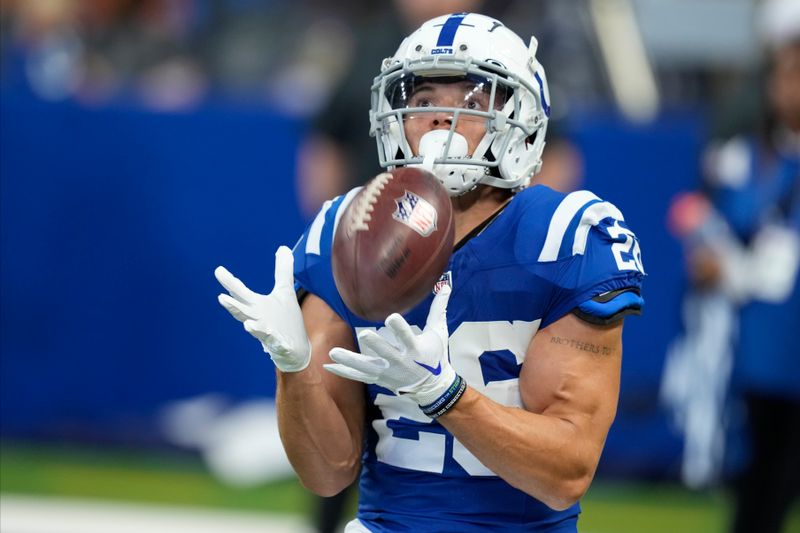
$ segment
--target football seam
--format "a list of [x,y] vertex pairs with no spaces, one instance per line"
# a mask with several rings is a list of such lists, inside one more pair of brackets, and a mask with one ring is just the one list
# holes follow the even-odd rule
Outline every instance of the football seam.
[[395,176],[387,172],[378,175],[366,185],[363,191],[353,207],[353,213],[350,218],[348,232],[351,235],[359,231],[369,231],[369,226],[368,224],[371,220],[371,214],[381,192],[389,181]]

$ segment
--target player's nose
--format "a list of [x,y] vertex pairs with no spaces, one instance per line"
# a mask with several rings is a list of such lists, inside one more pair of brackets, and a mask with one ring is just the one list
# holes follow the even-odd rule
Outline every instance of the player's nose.
[[433,113],[430,119],[430,121],[432,128],[430,129],[450,129],[453,123],[453,117],[451,113],[441,112]]

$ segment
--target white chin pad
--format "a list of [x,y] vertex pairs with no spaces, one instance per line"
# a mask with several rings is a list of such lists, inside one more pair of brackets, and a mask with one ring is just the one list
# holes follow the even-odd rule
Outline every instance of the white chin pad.
[[424,134],[420,140],[419,149],[420,156],[424,157],[422,167],[432,172],[435,159],[444,157],[453,158],[460,158],[467,155],[468,145],[466,139],[458,133],[453,132],[450,142],[449,148],[445,154],[445,149],[450,132],[449,130],[433,130]]

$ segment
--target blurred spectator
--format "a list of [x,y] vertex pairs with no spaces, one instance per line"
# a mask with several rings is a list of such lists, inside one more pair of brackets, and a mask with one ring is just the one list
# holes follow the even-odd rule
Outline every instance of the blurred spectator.
[[[711,204],[683,212],[698,214],[696,223],[687,223],[689,275],[697,293],[713,291],[726,297],[739,323],[720,331],[716,346],[723,351],[729,339],[735,347],[730,390],[735,398],[741,398],[746,406],[750,454],[748,463],[735,485],[736,509],[732,530],[736,533],[779,533],[789,510],[800,491],[800,419],[800,359],[793,336],[800,328],[800,284],[797,279],[800,262],[800,3],[793,0],[769,0],[764,6],[761,31],[766,49],[766,72],[762,79],[763,108],[758,126],[711,146],[706,157],[706,191]],[[724,364],[716,368],[726,373]],[[710,353],[703,353],[706,364]]]
[[683,332],[668,348],[661,383],[661,400],[670,410],[673,421],[683,436],[683,454],[680,474],[683,482],[693,489],[704,488],[719,482],[722,477],[725,452],[725,414],[728,398],[730,373],[733,362],[733,345],[737,322],[738,282],[741,272],[733,268],[742,263],[745,252],[725,221],[703,194],[695,192],[679,195],[672,203],[669,213],[669,228],[684,243],[690,287],[683,298],[682,309]]
[[738,356],[734,368],[734,383],[744,398],[747,409],[751,441],[751,458],[736,487],[736,511],[733,527],[735,533],[763,532],[768,533],[781,531],[788,512],[800,492],[800,391],[797,378],[800,373],[800,360],[793,336],[800,328],[800,284],[797,279],[800,260],[800,3],[792,0],[774,0],[766,3],[763,18],[763,33],[768,50],[768,74],[765,79],[767,107],[761,132],[728,143],[729,158],[745,157],[747,165],[743,172],[725,172],[724,152],[716,159],[717,179],[712,182],[720,209],[753,256],[749,272],[757,283],[751,291],[751,300],[742,306]]
[[105,0],[91,3],[72,0],[4,1],[0,14],[2,29],[2,84],[18,90],[22,87],[42,99],[54,101],[70,100],[93,106],[131,100],[156,111],[177,111],[193,109],[210,98],[246,103],[270,104],[287,113],[302,117],[312,114],[324,101],[352,53],[351,32],[341,20],[363,2],[345,2],[335,17],[330,14],[331,9],[310,2],[241,2],[230,0]]
[[193,50],[197,29],[194,16],[199,4],[189,0],[151,0],[140,2],[125,0],[108,0],[101,2],[78,2],[74,0],[33,0],[24,2],[10,2],[2,11],[4,35],[3,42],[3,83],[27,87],[34,95],[47,100],[74,100],[90,105],[104,104],[133,92],[145,104],[158,109],[182,109],[196,104],[205,93],[207,84],[206,75]]
[[24,78],[29,86],[43,98],[53,100],[61,99],[73,93],[83,78],[83,45],[75,29],[78,18],[76,6],[69,0],[32,0],[28,2],[16,2],[4,3],[2,12],[3,20],[3,80]]

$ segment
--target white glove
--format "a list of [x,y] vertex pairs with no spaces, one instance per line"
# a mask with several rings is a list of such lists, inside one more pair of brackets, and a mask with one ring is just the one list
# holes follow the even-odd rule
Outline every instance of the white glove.
[[217,279],[230,295],[220,293],[218,300],[235,318],[244,324],[244,329],[260,341],[265,352],[269,353],[276,367],[284,372],[296,372],[307,368],[311,358],[311,348],[294,288],[293,269],[293,254],[287,246],[280,246],[276,252],[275,283],[273,290],[268,296],[253,292],[221,265],[214,272]]
[[451,288],[447,285],[439,291],[432,303],[424,330],[416,335],[407,322],[397,313],[390,315],[384,323],[395,335],[398,345],[394,345],[382,337],[374,330],[363,330],[358,336],[360,345],[372,354],[354,352],[338,347],[331,350],[329,355],[336,364],[325,364],[326,370],[346,378],[384,387],[400,395],[407,395],[421,406],[429,406],[445,394],[457,381],[461,381],[450,364],[448,356],[448,334],[446,316],[446,310]]

